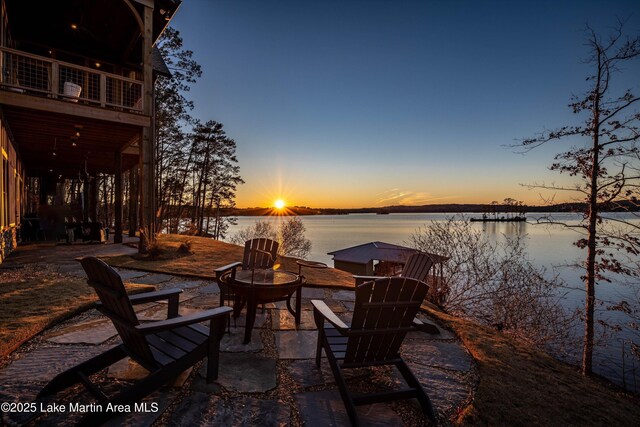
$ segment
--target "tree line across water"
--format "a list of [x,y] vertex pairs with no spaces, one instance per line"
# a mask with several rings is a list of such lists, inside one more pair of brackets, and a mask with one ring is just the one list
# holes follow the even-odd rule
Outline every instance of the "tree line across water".
[[[497,202],[490,204],[439,204],[412,206],[399,205],[395,206],[352,208],[315,208],[303,206],[292,206],[287,208],[289,214],[294,215],[340,215],[362,213],[377,213],[381,212],[392,213],[479,213],[508,212],[519,213],[528,212],[545,213],[550,212],[569,213],[584,212],[586,204],[577,202],[548,205],[521,205],[513,206]],[[251,207],[249,208],[226,208],[221,210],[221,214],[225,216],[265,216],[273,214],[273,208],[263,207]],[[618,201],[616,205],[602,210],[610,212],[640,212],[640,206],[631,201]]]

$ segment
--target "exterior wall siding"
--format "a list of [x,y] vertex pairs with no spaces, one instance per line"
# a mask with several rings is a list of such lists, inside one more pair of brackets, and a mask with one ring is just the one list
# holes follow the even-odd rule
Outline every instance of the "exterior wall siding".
[[358,275],[373,275],[374,271],[373,266],[373,260],[366,264],[360,264],[341,261],[334,261],[334,268],[338,269]]
[[23,166],[19,158],[14,145],[10,138],[10,134],[5,124],[1,109],[0,111],[0,262],[2,262],[10,252],[14,250],[17,245],[18,235],[21,219],[24,214],[24,185],[25,179]]

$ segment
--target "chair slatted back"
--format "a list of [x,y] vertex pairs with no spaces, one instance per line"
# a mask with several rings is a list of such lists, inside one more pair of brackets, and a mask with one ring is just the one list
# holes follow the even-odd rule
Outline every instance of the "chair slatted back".
[[398,356],[400,347],[408,331],[412,330],[412,322],[420,307],[427,293],[429,286],[425,283],[412,278],[396,277],[378,279],[374,281],[363,283],[356,288],[355,306],[344,360],[344,364],[355,363],[374,363],[392,359]]
[[[255,268],[261,269],[272,268],[275,262],[279,246],[279,243],[273,240],[264,238],[258,238],[256,239],[249,240],[245,242],[244,254],[242,264],[242,269],[244,270],[253,269],[255,260]],[[268,252],[271,256],[270,258],[266,253],[259,252],[255,252],[253,249]]]
[[415,253],[410,256],[405,264],[401,274],[402,277],[407,277],[426,282],[426,277],[430,270],[433,265],[433,261],[431,257],[424,253]]
[[139,321],[127,294],[121,278],[117,272],[103,261],[95,257],[83,257],[80,262],[88,277],[87,283],[94,288],[102,304],[100,311],[111,319],[123,343],[134,358],[144,366],[153,366],[157,365],[145,338],[133,328],[139,325]]

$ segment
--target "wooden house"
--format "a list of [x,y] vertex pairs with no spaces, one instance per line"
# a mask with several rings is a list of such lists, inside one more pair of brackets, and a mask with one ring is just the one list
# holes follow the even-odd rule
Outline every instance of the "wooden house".
[[16,244],[20,227],[26,217],[42,207],[58,203],[56,189],[65,179],[76,178],[82,182],[82,221],[96,223],[96,174],[114,174],[115,196],[115,218],[114,241],[122,241],[122,175],[127,170],[138,170],[139,181],[137,197],[130,197],[130,212],[140,212],[139,223],[143,226],[153,226],[154,216],[154,137],[153,85],[156,76],[168,72],[154,44],[180,5],[176,0],[67,0],[52,1],[0,0],[0,138],[2,161],[0,165],[0,226],[1,240],[0,261]]

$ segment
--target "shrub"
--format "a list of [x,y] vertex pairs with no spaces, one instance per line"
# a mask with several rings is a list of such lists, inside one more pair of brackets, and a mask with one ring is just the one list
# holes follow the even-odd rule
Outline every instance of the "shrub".
[[192,249],[192,242],[193,241],[187,240],[183,242],[182,242],[176,251],[177,254],[183,256],[192,254],[191,247]]
[[160,257],[166,253],[166,248],[156,240],[147,245],[147,253],[150,259],[154,260]]
[[415,231],[410,237],[409,244],[418,250],[445,256],[449,258],[443,265],[443,283],[439,287],[440,305],[450,313],[472,319],[534,343],[548,345],[556,353],[563,353],[570,348],[574,338],[571,326],[576,319],[574,315],[565,311],[561,303],[563,297],[560,281],[555,277],[546,277],[546,271],[533,265],[526,255],[523,236],[510,237],[504,236],[503,240],[494,241],[485,233],[473,228],[470,222],[461,215],[442,221],[435,221]]
[[256,221],[254,225],[248,227],[234,234],[230,240],[232,244],[243,245],[248,240],[256,238],[266,238],[278,241],[280,245],[278,251],[278,255],[283,256],[289,256],[299,258],[305,258],[311,250],[312,245],[311,241],[304,236],[306,230],[303,221],[298,217],[289,217],[280,224],[276,231],[271,222],[260,220]]

